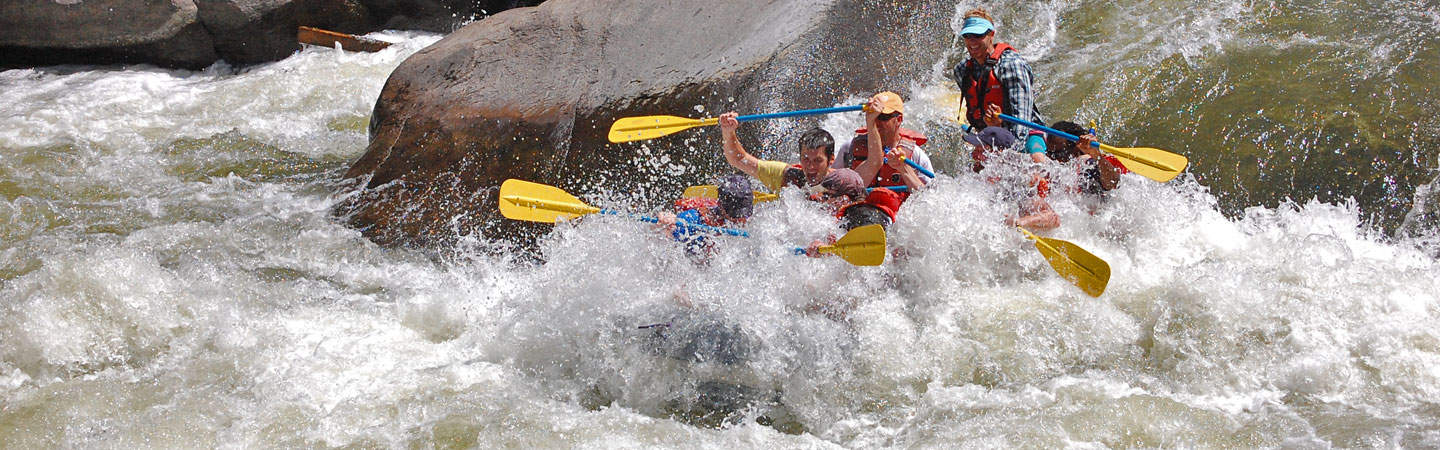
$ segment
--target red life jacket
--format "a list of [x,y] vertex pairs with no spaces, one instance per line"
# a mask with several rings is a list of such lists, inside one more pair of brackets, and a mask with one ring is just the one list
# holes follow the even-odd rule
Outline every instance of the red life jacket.
[[674,204],[676,213],[692,209],[697,210],[701,218],[705,225],[718,227],[726,225],[724,220],[721,218],[716,210],[719,206],[718,199],[713,198],[695,197],[677,199]]
[[[1000,105],[1003,110],[1006,103],[1006,91],[995,74],[994,69],[1003,53],[1007,50],[1015,50],[1008,43],[998,43],[984,63],[982,75],[983,82],[976,77],[976,62],[972,59],[966,60],[963,66],[963,70],[957,70],[957,79],[964,94],[967,109],[966,117],[973,130],[983,130],[986,126],[984,119],[984,112],[990,104]],[[1009,111],[1003,111],[1009,113],[1014,113]]]
[[1107,154],[1102,154],[1101,157],[1105,158],[1109,162],[1117,169],[1120,174],[1130,173],[1130,172],[1117,157]]
[[[867,180],[867,187],[906,186],[898,171],[886,164],[883,163],[874,180]],[[852,138],[851,152],[853,156],[863,150],[868,159],[868,142],[864,139],[858,139],[866,135],[866,129],[862,128],[857,130],[857,140]],[[928,140],[924,135],[917,131],[901,127],[899,131],[899,138],[909,140],[915,143],[917,147]],[[851,169],[857,170],[864,161],[854,157],[851,163]],[[909,198],[909,191],[899,193],[902,201]]]
[[873,206],[885,213],[893,223],[898,209],[903,200],[901,193],[886,189],[876,189],[867,194],[866,199],[846,205],[840,208],[836,212],[835,217],[839,218],[843,218],[847,210],[851,207],[858,205],[868,205]]

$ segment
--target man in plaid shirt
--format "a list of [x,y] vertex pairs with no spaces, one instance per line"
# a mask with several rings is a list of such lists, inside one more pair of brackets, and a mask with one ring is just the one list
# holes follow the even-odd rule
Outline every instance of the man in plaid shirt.
[[1002,126],[1017,136],[1026,136],[1030,130],[1026,127],[1002,122],[997,114],[1003,113],[1038,123],[1045,123],[1035,106],[1035,98],[1039,95],[1034,86],[1031,68],[1012,47],[1005,43],[995,44],[994,26],[990,17],[984,10],[977,9],[967,13],[961,34],[970,57],[954,68],[953,76],[965,95],[966,103],[965,119],[976,132],[988,126]]

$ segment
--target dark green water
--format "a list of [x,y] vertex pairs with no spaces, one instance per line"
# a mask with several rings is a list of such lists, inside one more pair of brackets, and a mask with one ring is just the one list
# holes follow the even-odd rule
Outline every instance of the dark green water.
[[1397,227],[1411,208],[1417,187],[1433,181],[1440,144],[1440,6],[1435,1],[1391,1],[1369,2],[1319,1],[1241,2],[1154,1],[1086,2],[998,8],[1002,37],[1036,58],[1035,72],[1047,94],[1040,105],[1050,120],[1077,119],[1078,123],[1096,122],[1103,138],[1116,145],[1158,147],[1189,156],[1193,175],[1216,194],[1224,211],[1233,215],[1252,205],[1272,207],[1289,199],[1303,203],[1313,198],[1336,204],[1354,198],[1368,223],[1388,231]]

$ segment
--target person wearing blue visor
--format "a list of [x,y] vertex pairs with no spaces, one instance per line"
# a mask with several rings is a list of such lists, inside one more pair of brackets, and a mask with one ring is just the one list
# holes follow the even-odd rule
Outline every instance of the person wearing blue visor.
[[1010,44],[995,42],[995,28],[992,17],[985,10],[977,8],[966,13],[961,33],[968,56],[966,60],[954,67],[953,76],[965,96],[965,109],[961,118],[974,130],[982,130],[989,126],[1001,126],[1016,136],[1022,136],[1041,141],[1037,151],[1030,155],[1040,163],[1044,157],[1043,135],[1032,135],[1027,127],[1003,122],[997,114],[1003,113],[1040,124],[1045,124],[1036,107],[1037,92],[1031,67]]

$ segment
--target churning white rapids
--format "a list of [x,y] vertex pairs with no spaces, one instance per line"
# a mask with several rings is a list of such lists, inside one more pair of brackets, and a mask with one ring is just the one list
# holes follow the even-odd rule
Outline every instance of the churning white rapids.
[[[1361,224],[1356,206],[1300,202],[1224,216],[1206,188],[1185,177],[1164,185],[1131,175],[1104,205],[1089,205],[1061,192],[1054,201],[1065,225],[1049,235],[1079,244],[1110,263],[1115,273],[1104,296],[1092,299],[1056,275],[1021,234],[1001,224],[1007,209],[983,178],[951,171],[905,205],[889,236],[900,255],[873,269],[789,254],[834,225],[795,191],[757,210],[752,239],[723,239],[710,265],[694,265],[675,243],[639,223],[599,216],[557,226],[542,242],[543,264],[508,255],[501,244],[474,235],[447,257],[376,246],[328,215],[347,192],[339,176],[366,146],[365,119],[388,72],[406,56],[437,39],[434,35],[387,34],[404,43],[373,55],[309,48],[281,62],[241,70],[221,66],[194,73],[140,68],[13,70],[0,75],[0,447],[429,446],[619,447],[1040,446],[1440,446],[1440,285],[1435,258]],[[931,150],[941,167],[963,167],[968,151]],[[839,136],[860,119],[848,116],[823,122]],[[909,107],[939,117],[942,108],[921,95]],[[596,204],[621,194],[582,192]],[[659,169],[683,170],[685,161],[671,161]]]

